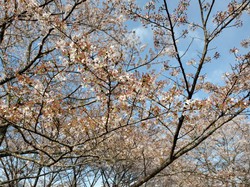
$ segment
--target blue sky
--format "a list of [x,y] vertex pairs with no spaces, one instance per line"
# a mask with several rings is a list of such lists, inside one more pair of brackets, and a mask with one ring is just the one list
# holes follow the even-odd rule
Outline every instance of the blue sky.
[[[205,68],[203,72],[207,74],[207,80],[220,84],[222,82],[221,78],[224,73],[230,71],[230,64],[235,63],[234,55],[229,52],[230,49],[234,47],[240,47],[240,43],[242,39],[250,38],[250,16],[245,13],[243,16],[243,26],[239,28],[231,28],[225,29],[223,33],[210,44],[211,54],[217,51],[221,54],[220,58],[211,62],[213,63],[208,63]],[[200,29],[193,32],[190,32],[188,37],[184,40],[179,42],[179,47],[180,51],[184,51],[187,45],[187,41],[191,41],[191,37],[196,37],[189,52],[183,60],[197,57],[198,52],[201,52],[203,47],[202,41],[197,38],[203,38],[203,34]],[[153,34],[151,29],[143,27],[140,23],[136,22],[129,22],[128,27],[133,30],[135,30],[137,34],[141,39],[142,43],[148,43],[148,48],[153,47]],[[198,11],[198,1],[193,2],[189,8],[189,20],[192,22],[196,22],[200,20],[200,14]],[[213,13],[215,13],[220,10],[222,10],[227,6],[228,0],[223,1],[216,1]],[[170,9],[174,9],[176,2],[171,1],[169,4]],[[144,0],[142,1],[138,1],[139,5],[143,6],[148,1]],[[212,31],[212,27],[214,27],[214,23],[210,22],[210,28]],[[246,49],[241,49],[240,52],[246,52]],[[178,27],[175,32],[178,34]]]

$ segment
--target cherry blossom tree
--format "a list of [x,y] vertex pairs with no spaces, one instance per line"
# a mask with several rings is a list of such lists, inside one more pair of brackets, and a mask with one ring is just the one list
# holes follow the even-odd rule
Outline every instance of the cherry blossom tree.
[[[120,0],[0,0],[0,9],[0,147],[0,184],[12,186],[24,185],[29,186],[93,186],[101,184],[105,186],[131,186],[135,187],[145,185],[153,186],[176,185],[192,186],[199,185],[206,179],[207,183],[223,185],[236,184],[248,185],[249,168],[245,167],[244,163],[249,161],[248,153],[249,111],[250,69],[249,38],[234,38],[238,43],[233,46],[223,46],[218,41],[229,32],[236,32],[244,26],[244,20],[249,19],[250,0],[225,1],[221,6],[219,1],[213,0],[193,1],[183,0],[172,2],[151,0],[143,2]],[[147,45],[138,34],[136,30],[130,29],[135,23],[151,33],[152,38],[147,38],[153,43]],[[222,79],[209,76],[219,63],[224,63],[226,68],[221,70]]]
[[193,150],[176,161],[165,170],[164,170],[153,179],[152,179],[146,184],[149,186],[204,186],[248,186],[249,184],[249,135],[249,126],[247,121],[243,118],[231,121],[230,124],[230,129],[225,126],[221,128],[208,140],[200,144],[198,148]]

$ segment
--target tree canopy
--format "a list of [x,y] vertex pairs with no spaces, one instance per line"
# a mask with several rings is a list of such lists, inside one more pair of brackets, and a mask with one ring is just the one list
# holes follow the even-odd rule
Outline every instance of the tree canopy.
[[250,84],[250,42],[249,33],[245,32],[249,27],[250,1],[246,0],[180,0],[175,2],[163,0],[140,1],[132,0],[0,0],[0,186],[113,186],[225,186],[250,186],[250,156],[249,152],[250,138],[249,116]]

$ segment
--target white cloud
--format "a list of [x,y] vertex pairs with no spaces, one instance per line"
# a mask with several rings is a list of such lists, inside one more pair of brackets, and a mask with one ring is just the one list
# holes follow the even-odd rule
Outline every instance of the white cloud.
[[133,29],[138,37],[140,37],[140,38],[143,43],[147,42],[152,41],[153,35],[152,30],[150,28],[146,28],[141,26],[139,27],[137,27]]

